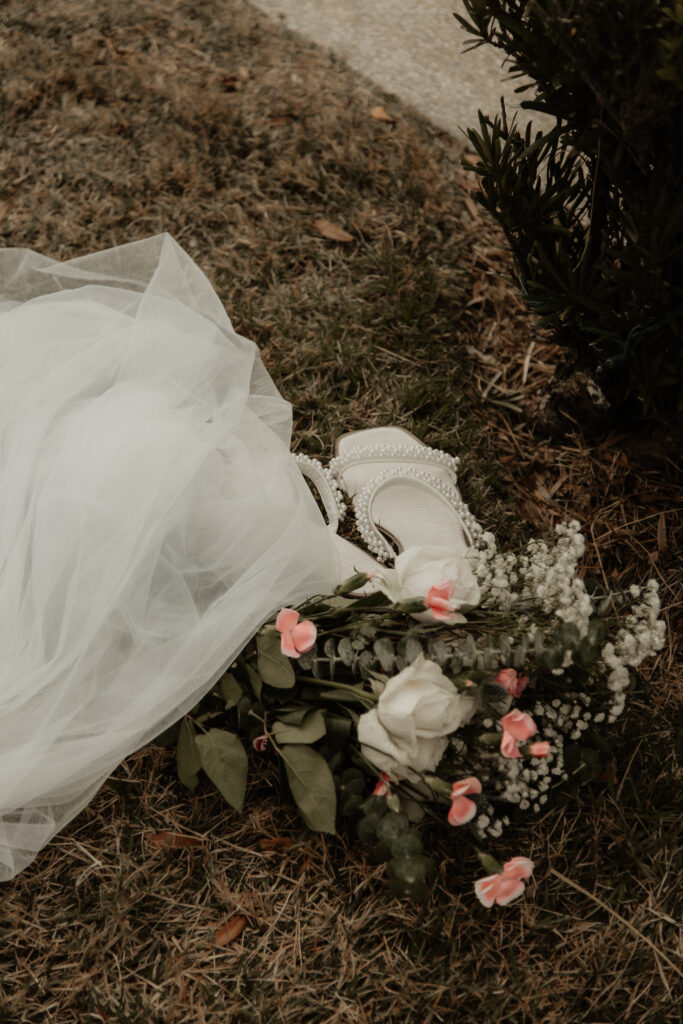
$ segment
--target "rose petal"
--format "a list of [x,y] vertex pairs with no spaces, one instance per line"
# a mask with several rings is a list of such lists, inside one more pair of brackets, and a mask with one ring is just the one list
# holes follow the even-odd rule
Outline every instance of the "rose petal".
[[501,740],[500,751],[503,756],[509,758],[519,758],[522,756],[520,752],[514,737],[511,733],[504,731]]
[[309,620],[304,620],[296,625],[291,632],[292,637],[297,650],[301,653],[305,653],[311,649],[315,642],[317,634],[317,629],[314,623]]
[[537,731],[537,727],[532,717],[526,713],[518,709],[514,709],[500,719],[502,728],[513,736],[518,741],[524,741],[534,735]]
[[496,899],[502,879],[501,874],[495,874],[477,880],[474,884],[475,893],[483,905],[488,908],[492,907]]
[[448,823],[454,826],[462,825],[470,821],[476,814],[477,809],[475,803],[466,796],[458,796],[453,799],[447,818]]
[[533,757],[537,757],[541,758],[549,756],[551,748],[549,742],[545,741],[539,741],[530,745],[530,755]]
[[297,650],[291,631],[281,633],[281,653],[286,656],[292,658],[298,658],[301,652]]
[[534,862],[528,858],[519,856],[506,861],[503,867],[504,875],[509,878],[518,879],[522,879],[530,877],[534,869]]
[[288,631],[294,628],[300,617],[300,613],[293,609],[287,608],[282,608],[277,617],[275,625],[277,630],[281,632]]
[[482,790],[481,782],[475,777],[468,777],[452,784],[451,799],[462,795],[471,794],[480,794]]
[[502,878],[496,894],[495,902],[499,905],[504,906],[520,896],[524,893],[525,886],[522,880],[510,878]]

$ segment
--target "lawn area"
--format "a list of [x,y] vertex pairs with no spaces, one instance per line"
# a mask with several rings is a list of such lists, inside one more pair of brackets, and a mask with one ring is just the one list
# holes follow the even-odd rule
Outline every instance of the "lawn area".
[[[681,482],[667,430],[584,437],[578,424],[563,437],[542,432],[535,419],[560,351],[534,326],[510,280],[512,269],[501,234],[467,196],[473,177],[461,164],[462,143],[435,129],[332,57],[289,34],[239,0],[79,1],[4,0],[0,15],[0,245],[32,248],[61,260],[168,230],[214,284],[237,330],[256,341],[278,387],[294,405],[294,448],[327,460],[340,432],[391,422],[411,429],[427,443],[460,455],[463,495],[486,528],[513,542],[574,517],[585,527],[588,572],[619,583],[658,578],[669,629],[667,646],[647,669],[614,733],[614,754],[602,778],[500,840],[492,854],[532,857],[536,877],[519,903],[487,911],[475,900],[471,880],[479,869],[469,844],[441,841],[434,852],[440,868],[433,896],[423,908],[386,895],[378,867],[364,860],[352,837],[307,834],[292,807],[281,803],[274,770],[250,784],[244,815],[237,816],[208,785],[192,794],[178,782],[172,752],[152,745],[127,759],[81,815],[16,879],[0,889],[0,1024],[394,1024],[670,1024],[680,1020],[682,872],[681,550]],[[179,832],[191,839],[178,848],[160,847],[156,833]],[[222,926],[239,915],[247,920],[241,934],[228,941]],[[322,217],[351,238],[336,242],[320,232]]]

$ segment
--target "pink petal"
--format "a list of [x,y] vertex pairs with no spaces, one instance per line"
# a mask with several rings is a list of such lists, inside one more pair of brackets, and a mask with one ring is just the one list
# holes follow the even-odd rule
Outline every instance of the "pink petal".
[[297,650],[291,631],[281,633],[281,652],[282,654],[291,658],[298,658],[301,652]]
[[521,857],[516,857],[507,861],[503,867],[503,872],[505,877],[515,879],[522,879],[530,877],[534,868],[534,863],[529,858]]
[[428,596],[432,595],[437,599],[445,601],[450,601],[455,589],[455,585],[453,581],[448,579],[444,579],[438,584],[431,587]]
[[520,896],[524,892],[525,886],[523,881],[510,878],[502,878],[496,896],[495,902],[499,905],[504,906]]
[[386,773],[382,772],[372,792],[372,796],[378,796],[383,797],[387,795],[388,791],[387,781],[389,781],[389,777]]
[[480,781],[475,777],[468,777],[452,784],[451,799],[467,794],[478,794],[482,792],[482,786]]
[[496,900],[497,895],[502,881],[502,877],[499,873],[476,880],[474,886],[475,892],[480,901],[485,907],[490,908]]
[[309,620],[304,620],[296,625],[291,632],[296,648],[299,653],[304,653],[310,650],[313,646],[315,642],[317,634],[317,629],[314,623]]
[[501,725],[504,731],[509,732],[516,740],[521,741],[528,739],[537,732],[537,726],[531,716],[517,709],[514,709],[501,719]]
[[281,632],[288,631],[294,628],[300,617],[300,613],[292,609],[286,608],[282,608],[277,617],[275,625],[277,630]]
[[501,740],[500,751],[503,756],[509,758],[519,758],[522,756],[520,752],[514,737],[511,733],[504,731]]
[[476,804],[465,796],[457,796],[452,801],[451,807],[448,814],[448,823],[454,826],[462,825],[470,821],[476,814],[477,809]]
[[539,741],[530,745],[530,754],[534,757],[545,757],[549,756],[551,748],[549,742],[545,741]]
[[265,751],[268,743],[268,734],[263,734],[253,739],[252,743],[254,750],[260,753]]

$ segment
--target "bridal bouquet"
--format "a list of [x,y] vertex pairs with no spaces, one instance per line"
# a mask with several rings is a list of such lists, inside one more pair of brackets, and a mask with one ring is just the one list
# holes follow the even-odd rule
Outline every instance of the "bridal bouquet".
[[395,558],[394,568],[351,577],[333,593],[281,611],[265,625],[201,704],[178,725],[177,762],[180,779],[193,789],[203,771],[233,808],[242,809],[249,766],[256,771],[261,758],[279,758],[290,792],[308,827],[333,833],[342,818],[353,820],[359,840],[377,861],[383,861],[392,891],[419,899],[427,895],[435,867],[424,848],[419,827],[430,819],[473,844],[486,875],[473,883],[482,905],[507,904],[522,894],[534,864],[520,851],[502,864],[485,849],[513,819],[540,810],[566,782],[600,777],[600,753],[608,749],[603,731],[622,714],[635,669],[664,645],[664,631],[656,583],[609,591],[580,577],[578,570],[585,543],[577,523],[557,526],[553,545],[533,539],[521,554],[498,551],[493,535],[484,533],[478,546],[457,554],[435,546],[409,548]]

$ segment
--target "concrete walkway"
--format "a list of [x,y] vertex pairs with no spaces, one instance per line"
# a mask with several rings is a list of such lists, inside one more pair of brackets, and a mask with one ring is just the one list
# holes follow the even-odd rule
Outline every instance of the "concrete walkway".
[[[460,26],[451,12],[465,13],[461,0],[250,0],[254,5],[275,19],[279,18],[289,28],[335,53],[382,88],[410,104],[437,126],[460,138],[465,127],[478,125],[477,109],[493,115],[500,111],[500,97],[504,94],[509,112],[519,109],[520,96],[513,91],[519,80],[506,81],[501,66],[501,52],[490,46],[483,46],[469,53],[463,53],[463,46],[471,37]],[[529,117],[520,111],[518,121],[524,125]]]

